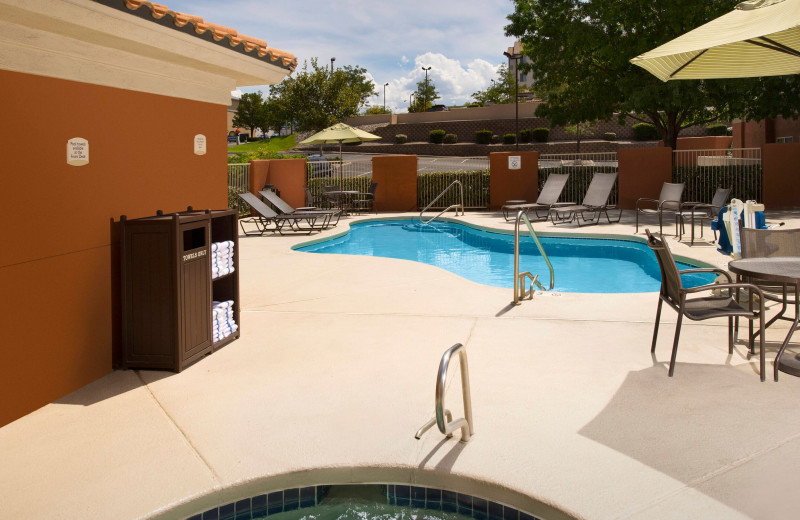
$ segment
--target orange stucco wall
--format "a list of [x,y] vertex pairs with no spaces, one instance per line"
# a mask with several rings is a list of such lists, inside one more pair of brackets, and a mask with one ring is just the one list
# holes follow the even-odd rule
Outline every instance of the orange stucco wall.
[[618,150],[619,172],[618,182],[619,190],[619,206],[623,209],[634,209],[637,199],[642,197],[657,198],[664,182],[671,182],[672,176],[672,149],[668,147],[657,147],[653,148],[634,148],[622,149]]
[[[538,197],[538,152],[498,152],[489,154],[490,172],[490,209],[499,209],[508,200],[525,200],[529,202],[535,202]],[[509,156],[521,156],[521,170],[509,170]]]
[[305,206],[305,192],[303,188],[306,184],[306,159],[280,159],[278,160],[256,160],[250,162],[250,172],[249,176],[250,190],[254,194],[258,194],[265,184],[273,184],[278,191],[281,198],[291,206],[296,207]]
[[[119,242],[118,218],[123,214],[131,218],[183,210],[190,205],[197,209],[226,207],[226,142],[220,136],[226,122],[226,106],[209,104],[0,70],[0,99],[5,100],[0,135],[5,150],[0,181],[0,294],[0,327],[2,331],[0,372],[0,425],[5,424],[71,392],[110,372],[120,343]],[[79,136],[89,141],[89,165],[72,167],[66,163],[67,140]],[[203,133],[207,138],[207,154],[193,154],[194,135]]]
[[800,182],[797,165],[800,164],[800,143],[788,143],[784,144],[765,144],[762,151],[763,186],[763,201],[767,210],[778,209],[795,209],[800,208],[800,193],[798,189]]
[[417,204],[417,155],[389,155],[387,156],[376,156],[372,158],[373,170],[373,181],[378,184],[375,195],[375,211],[414,211],[418,209]]

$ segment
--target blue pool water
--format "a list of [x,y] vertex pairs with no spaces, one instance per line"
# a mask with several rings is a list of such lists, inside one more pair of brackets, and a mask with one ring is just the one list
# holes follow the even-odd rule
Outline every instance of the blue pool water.
[[[425,225],[413,220],[387,220],[353,224],[349,233],[334,239],[299,248],[303,252],[375,256],[417,261],[445,269],[475,282],[496,287],[513,288],[513,236],[481,230],[450,222],[435,222]],[[654,292],[660,289],[660,271],[654,254],[644,243],[622,240],[579,238],[540,237],[540,241],[554,268],[555,278],[554,292],[611,293]],[[520,238],[520,270],[538,274],[543,285],[549,288],[549,269],[530,235]],[[712,282],[714,275],[703,274],[699,275],[684,275],[684,285],[690,287]],[[693,267],[679,263],[680,270]]]

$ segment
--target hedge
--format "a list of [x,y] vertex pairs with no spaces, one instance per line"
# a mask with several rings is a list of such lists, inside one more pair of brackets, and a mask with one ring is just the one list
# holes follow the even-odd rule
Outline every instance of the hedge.
[[634,134],[634,138],[639,141],[656,140],[660,138],[660,135],[654,124],[642,122],[633,125],[632,129]]
[[476,144],[490,144],[492,137],[492,132],[489,130],[481,130],[476,132]]
[[532,133],[533,139],[537,142],[546,142],[549,140],[549,136],[550,130],[547,128],[540,127],[533,129]]
[[433,130],[429,132],[429,139],[430,143],[438,144],[442,144],[445,136],[445,131],[440,129],[436,129],[438,130]]

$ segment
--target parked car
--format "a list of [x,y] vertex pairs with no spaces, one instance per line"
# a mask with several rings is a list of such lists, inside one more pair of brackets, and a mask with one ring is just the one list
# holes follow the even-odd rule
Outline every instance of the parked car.
[[316,154],[314,155],[309,155],[307,159],[310,169],[311,177],[331,177],[332,167],[330,162],[321,155]]
[[449,109],[444,105],[438,104],[440,105],[433,105],[425,111],[430,112],[445,111],[449,111]]

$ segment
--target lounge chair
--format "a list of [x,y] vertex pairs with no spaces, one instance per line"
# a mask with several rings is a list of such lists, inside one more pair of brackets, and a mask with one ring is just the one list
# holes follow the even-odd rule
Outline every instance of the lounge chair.
[[[762,292],[756,285],[748,283],[732,283],[731,275],[727,271],[717,268],[703,268],[679,270],[666,242],[661,235],[657,238],[646,229],[648,245],[654,252],[659,264],[662,282],[655,321],[651,352],[655,353],[662,303],[665,302],[678,312],[678,316],[668,375],[673,376],[683,316],[695,321],[721,317],[728,317],[728,353],[733,354],[733,318],[742,317],[751,320],[760,320],[760,371],[761,381],[765,381],[764,316],[764,301]],[[690,288],[683,288],[680,275],[686,273],[712,272],[724,275],[729,282],[720,284],[711,284]],[[751,308],[754,301],[754,296],[758,296],[758,310],[744,307],[731,296],[734,289],[738,292],[743,289],[748,290]],[[709,296],[689,298],[686,296],[705,291],[718,291],[723,289],[728,289],[728,296]],[[752,335],[749,349],[753,351]]]
[[547,178],[543,187],[535,203],[515,204],[501,206],[506,222],[509,220],[509,214],[524,210],[527,216],[532,209],[538,220],[547,219],[547,212],[543,217],[539,214],[539,210],[548,211],[555,205],[572,205],[576,203],[570,202],[557,203],[558,199],[563,191],[570,174],[550,174]]
[[[644,198],[639,198],[636,202],[636,233],[638,233],[639,219],[640,214],[658,215],[659,221],[659,230],[663,235],[663,214],[668,213],[677,214],[680,210],[680,203],[685,185],[682,183],[664,183],[658,199]],[[655,204],[654,208],[639,207],[642,205],[651,204]],[[676,225],[676,236],[678,235],[677,224]]]
[[[337,225],[341,215],[341,210],[305,210],[295,209],[287,203],[276,193],[270,190],[263,190],[258,193],[267,200],[271,204],[283,215],[300,216],[308,216],[318,218],[322,218],[322,227],[325,229],[332,225]],[[335,221],[332,220],[335,216]]]
[[[609,204],[609,199],[617,178],[617,173],[595,173],[589,186],[587,192],[581,205],[555,206],[548,211],[553,225],[573,222],[577,222],[579,226],[586,225],[595,225],[599,223],[601,215],[605,214],[607,220],[610,224],[612,220],[609,214],[609,210],[617,210],[616,205]],[[618,214],[613,222],[619,222],[623,211],[619,210]],[[587,213],[591,214],[591,218],[586,218]]]
[[[257,214],[250,217],[240,218],[239,221],[243,233],[248,236],[255,235],[263,236],[264,233],[278,231],[281,235],[285,229],[289,231],[298,232],[306,232],[310,234],[315,231],[322,231],[322,222],[325,217],[321,215],[317,216],[309,215],[280,215],[278,214],[252,193],[247,192],[238,194],[239,198],[243,200]],[[247,232],[244,223],[254,223],[256,227],[256,231]],[[300,226],[300,222],[307,222],[307,227]],[[316,220],[321,220],[319,226]],[[271,223],[275,228],[270,228]],[[288,229],[285,227],[288,223]]]
[[[678,220],[679,230],[679,240],[681,240],[684,232],[684,225],[687,220],[690,221],[691,229],[691,240],[690,244],[693,245],[695,233],[694,232],[694,226],[695,220],[699,220],[700,224],[701,237],[703,237],[703,221],[708,220],[709,222],[717,218],[719,211],[726,203],[732,188],[724,188],[718,186],[710,204],[706,204],[698,202],[685,202],[681,203],[676,219]],[[716,231],[714,231],[715,237],[716,240]]]

